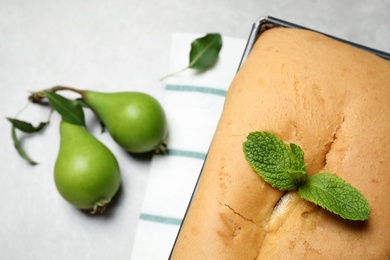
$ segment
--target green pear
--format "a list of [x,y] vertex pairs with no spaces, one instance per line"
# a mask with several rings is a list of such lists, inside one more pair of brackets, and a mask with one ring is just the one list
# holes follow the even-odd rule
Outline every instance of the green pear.
[[58,155],[55,165],[54,175],[56,187],[63,198],[76,207],[82,209],[92,209],[92,213],[103,211],[112,198],[118,190],[121,182],[120,171],[118,163],[114,155],[108,148],[85,129],[84,127],[70,123],[62,119],[60,126],[60,146]]
[[156,99],[147,94],[139,92],[128,92],[106,93],[91,91],[87,90],[83,92],[83,101],[93,110],[103,123],[114,140],[117,143],[126,150],[133,153],[142,153],[146,152],[164,150],[166,143],[168,129],[166,116],[162,107]]

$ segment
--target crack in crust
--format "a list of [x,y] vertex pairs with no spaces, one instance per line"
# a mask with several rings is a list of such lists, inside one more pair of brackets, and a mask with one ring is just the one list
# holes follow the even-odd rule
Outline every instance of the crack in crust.
[[342,126],[345,121],[345,117],[343,114],[342,117],[341,121],[335,129],[331,140],[327,143],[324,145],[325,149],[325,153],[323,165],[324,168],[327,164],[327,159],[328,155],[331,151],[334,144],[338,138],[339,136],[339,132]]
[[246,217],[242,214],[237,211],[227,204],[219,202],[220,205],[226,207],[234,213],[234,215],[236,215],[243,219],[244,220],[250,222],[255,225],[258,225],[251,219]]
[[[291,192],[284,192],[276,203],[269,215],[266,222],[268,224],[263,227],[264,232],[263,243],[267,238],[268,234],[277,232],[283,226],[286,221],[297,208],[301,201],[294,199],[290,200],[289,197],[291,197]],[[332,150],[333,146],[339,137],[342,126],[345,121],[345,115],[343,114],[340,121],[335,128],[331,136],[331,140],[324,144],[323,160],[322,169],[327,166],[327,161],[328,155]],[[295,138],[300,139],[297,133],[299,128],[294,122],[291,122],[291,126],[293,127],[294,133]],[[288,207],[284,213],[280,214],[280,207],[286,207],[286,203],[294,203]],[[258,257],[261,252],[261,246],[258,252]],[[280,221],[282,217],[284,221]],[[315,211],[319,210],[317,208]],[[304,215],[301,216],[304,217]]]

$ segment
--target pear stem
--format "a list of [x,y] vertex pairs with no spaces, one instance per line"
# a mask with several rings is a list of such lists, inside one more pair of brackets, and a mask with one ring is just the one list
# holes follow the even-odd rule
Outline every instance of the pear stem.
[[102,213],[106,210],[107,206],[110,202],[112,200],[108,199],[103,200],[99,201],[94,205],[94,206],[91,212],[89,213],[93,215],[99,213],[101,214]]
[[53,92],[65,90],[74,92],[81,95],[82,96],[83,96],[85,91],[84,90],[80,90],[72,87],[57,85],[58,86],[55,86],[49,89],[45,90],[47,92]]
[[156,154],[166,154],[168,149],[167,147],[168,145],[168,138],[164,138],[162,142],[154,151]]
[[33,102],[34,103],[39,103],[42,99],[46,97],[45,92],[54,92],[67,90],[65,91],[71,91],[81,95],[82,97],[83,98],[84,98],[85,92],[85,90],[81,90],[71,87],[58,85],[41,91],[36,92],[32,92],[30,96],[29,95],[29,100]]
[[30,104],[32,102],[28,102],[21,110],[19,110],[15,116],[16,119],[22,112],[26,110],[26,109]]
[[160,77],[160,81],[163,81],[168,78],[175,75],[180,73],[188,69],[190,67],[188,66],[180,70],[169,74],[161,78]]

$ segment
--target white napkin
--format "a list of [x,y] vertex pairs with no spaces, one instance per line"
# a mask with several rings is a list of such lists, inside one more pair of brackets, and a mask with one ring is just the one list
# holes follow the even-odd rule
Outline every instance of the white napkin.
[[[223,107],[226,92],[237,70],[245,46],[246,40],[223,36],[223,45],[218,61],[212,69],[201,73],[190,69],[166,80],[165,92],[163,105],[167,115],[170,129],[168,151],[168,155],[154,155],[152,160],[150,173],[145,196],[139,219],[135,241],[133,246],[132,255],[132,260],[168,259],[199,175]],[[173,33],[172,38],[170,64],[170,72],[177,71],[188,66],[191,41],[204,35],[194,34]]]

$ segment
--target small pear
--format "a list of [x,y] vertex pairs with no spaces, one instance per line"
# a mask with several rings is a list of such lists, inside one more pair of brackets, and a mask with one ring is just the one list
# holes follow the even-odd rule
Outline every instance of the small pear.
[[106,93],[91,91],[87,90],[83,92],[83,98],[85,102],[97,115],[104,124],[112,137],[118,144],[126,150],[133,153],[142,153],[146,152],[164,150],[168,131],[166,116],[162,107],[156,99],[147,94],[139,92],[128,92]]
[[85,129],[84,127],[70,123],[62,119],[60,126],[60,146],[58,156],[55,165],[54,175],[56,187],[63,198],[76,207],[82,209],[92,209],[92,213],[103,211],[112,198],[118,190],[121,182],[120,171],[118,163],[114,155],[108,148]]

